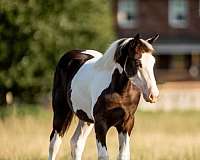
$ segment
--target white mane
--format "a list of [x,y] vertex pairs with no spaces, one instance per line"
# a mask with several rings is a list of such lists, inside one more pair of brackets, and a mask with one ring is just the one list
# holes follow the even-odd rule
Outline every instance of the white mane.
[[[113,68],[113,67],[115,64],[114,58],[116,49],[117,49],[118,45],[118,43],[121,39],[114,41],[109,47],[101,58],[96,62],[95,67],[98,68],[98,67],[105,68]],[[126,44],[130,39],[131,39],[133,38],[128,38],[128,39],[124,41],[122,45]]]

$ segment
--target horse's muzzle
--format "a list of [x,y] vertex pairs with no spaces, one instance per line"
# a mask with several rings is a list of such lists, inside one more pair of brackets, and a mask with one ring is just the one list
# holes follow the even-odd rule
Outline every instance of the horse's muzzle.
[[149,95],[143,95],[144,98],[146,102],[155,103],[158,101],[159,93],[159,92],[156,94],[149,93]]
[[158,97],[149,97],[149,102],[152,103],[156,103],[158,99]]

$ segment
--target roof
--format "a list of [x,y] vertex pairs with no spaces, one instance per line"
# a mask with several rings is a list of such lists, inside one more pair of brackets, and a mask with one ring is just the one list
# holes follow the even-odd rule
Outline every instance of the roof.
[[199,44],[195,43],[197,44],[181,43],[177,44],[169,43],[157,43],[154,48],[155,48],[157,53],[162,55],[166,54],[170,55],[168,54],[192,54],[190,53],[200,54],[200,42]]

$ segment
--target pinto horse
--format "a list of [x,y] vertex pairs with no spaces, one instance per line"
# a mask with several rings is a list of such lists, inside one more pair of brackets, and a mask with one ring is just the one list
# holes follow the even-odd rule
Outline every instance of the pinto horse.
[[104,55],[94,50],[73,50],[63,55],[56,67],[54,79],[52,104],[54,113],[53,122],[53,130],[50,136],[49,156],[49,160],[55,160],[57,154],[64,134],[70,125],[74,114],[79,118],[79,122],[74,134],[71,139],[71,154],[73,160],[80,160],[83,152],[86,140],[93,127],[95,128],[96,140],[99,160],[107,160],[108,156],[106,144],[106,135],[109,128],[113,126],[117,128],[119,141],[119,160],[130,160],[129,138],[134,124],[134,114],[136,111],[139,101],[141,92],[146,101],[152,103],[156,102],[159,92],[156,83],[153,70],[155,59],[152,54],[155,51],[151,44],[158,38],[158,34],[146,40],[140,39],[139,33],[133,38],[128,38],[120,39],[112,43],[105,53]]

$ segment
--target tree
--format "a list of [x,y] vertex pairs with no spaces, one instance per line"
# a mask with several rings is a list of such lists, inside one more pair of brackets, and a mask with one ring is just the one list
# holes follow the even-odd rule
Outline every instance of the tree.
[[27,102],[35,102],[36,99],[47,93],[51,90],[52,78],[56,63],[61,55],[67,50],[75,48],[86,48],[95,49],[103,52],[113,38],[111,14],[111,10],[109,7],[109,2],[106,0],[49,0],[1,0],[0,3],[0,89],[1,95],[11,90],[16,98],[16,96]]

